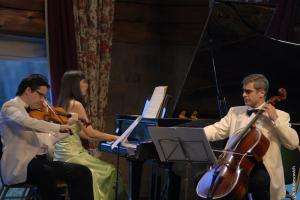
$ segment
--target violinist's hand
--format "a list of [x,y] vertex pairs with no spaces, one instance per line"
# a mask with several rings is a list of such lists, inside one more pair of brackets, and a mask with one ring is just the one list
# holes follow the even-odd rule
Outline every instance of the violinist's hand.
[[68,120],[68,125],[78,124],[76,123],[78,123],[78,119],[70,118]]
[[60,129],[59,132],[64,133],[72,132],[71,131],[71,127],[68,125],[60,125]]
[[278,116],[276,112],[276,110],[274,106],[270,104],[266,104],[263,108],[268,115],[271,120],[275,122],[277,120]]

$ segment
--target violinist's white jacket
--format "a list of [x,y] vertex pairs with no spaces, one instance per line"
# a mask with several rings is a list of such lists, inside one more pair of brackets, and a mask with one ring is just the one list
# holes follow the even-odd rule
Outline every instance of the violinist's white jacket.
[[[255,125],[257,129],[269,139],[270,145],[266,153],[263,158],[263,162],[270,176],[271,181],[270,184],[270,194],[271,200],[279,200],[284,198],[286,190],[285,189],[284,173],[283,169],[281,153],[281,144],[290,149],[294,149],[298,147],[299,143],[299,139],[296,131],[290,127],[290,118],[289,114],[280,110],[276,109],[278,119],[274,122],[266,115],[262,115],[257,121]],[[254,113],[249,117],[246,113],[249,108],[248,106],[231,107],[228,114],[218,122],[212,125],[205,127],[204,130],[208,140],[212,141],[224,139],[230,136],[240,130],[247,125],[255,114]]]
[[12,184],[21,183],[25,181],[27,177],[27,168],[28,164],[36,155],[45,153],[41,143],[37,137],[36,132],[41,132],[46,133],[53,132],[58,133],[61,125],[48,122],[42,120],[38,120],[30,117],[25,108],[27,106],[24,101],[18,97],[16,97],[7,102],[2,106],[0,120],[0,126],[1,140],[3,145],[2,150],[3,152],[1,160],[1,173],[3,180],[5,184]]

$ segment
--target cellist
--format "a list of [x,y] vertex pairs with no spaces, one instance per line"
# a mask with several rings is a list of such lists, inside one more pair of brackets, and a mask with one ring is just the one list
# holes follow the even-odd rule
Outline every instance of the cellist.
[[259,109],[265,110],[263,115],[255,124],[256,128],[270,141],[270,145],[266,153],[263,158],[263,161],[254,167],[251,171],[248,188],[248,193],[251,193],[253,198],[256,200],[279,200],[285,197],[285,185],[280,146],[283,145],[289,149],[295,149],[299,144],[299,139],[295,130],[290,127],[290,117],[288,113],[277,109],[272,105],[265,102],[269,86],[269,82],[265,76],[261,74],[251,74],[244,78],[242,82],[243,90],[243,97],[245,106],[239,106],[230,108],[226,116],[217,122],[204,128],[204,130],[208,140],[213,141],[224,139],[230,136],[247,125],[255,113]]

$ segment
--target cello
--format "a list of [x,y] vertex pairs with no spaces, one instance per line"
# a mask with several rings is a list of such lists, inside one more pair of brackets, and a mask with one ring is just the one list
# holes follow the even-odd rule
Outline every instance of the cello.
[[[196,192],[199,197],[205,199],[217,200],[234,199],[240,200],[245,199],[248,189],[248,183],[250,172],[257,163],[261,162],[263,157],[269,148],[270,142],[260,131],[255,128],[255,122],[261,117],[264,112],[261,108],[247,125],[239,134],[233,134],[235,137],[230,137],[227,143],[226,148],[219,158],[217,162],[202,176],[197,185]],[[267,102],[273,105],[277,102],[286,99],[286,90],[280,87],[279,91],[279,95],[271,97]]]

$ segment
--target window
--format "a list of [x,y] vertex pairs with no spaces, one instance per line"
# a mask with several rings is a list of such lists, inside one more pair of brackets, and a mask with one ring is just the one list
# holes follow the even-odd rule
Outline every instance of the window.
[[33,60],[29,61],[9,60],[0,60],[0,107],[6,101],[14,97],[17,90],[17,88],[21,80],[28,75],[33,73],[37,73],[42,74],[48,78],[48,80],[50,80],[49,75],[49,71],[48,62],[45,58],[45,60]]
[[[45,39],[39,38],[35,38],[23,37],[4,35],[0,35],[0,106],[2,106],[4,102],[14,97],[17,90],[19,84],[22,79],[30,74],[37,73],[42,74],[50,80],[49,69],[48,62],[46,54],[46,50]],[[52,99],[50,97],[50,93],[48,99]]]

